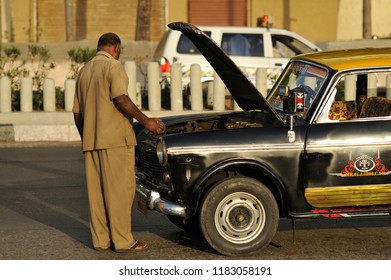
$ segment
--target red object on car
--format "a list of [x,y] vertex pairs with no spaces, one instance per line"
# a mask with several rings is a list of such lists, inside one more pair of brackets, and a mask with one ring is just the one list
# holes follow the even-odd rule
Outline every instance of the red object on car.
[[164,57],[162,57],[161,60],[160,68],[162,73],[169,73],[171,69],[171,66],[169,60]]

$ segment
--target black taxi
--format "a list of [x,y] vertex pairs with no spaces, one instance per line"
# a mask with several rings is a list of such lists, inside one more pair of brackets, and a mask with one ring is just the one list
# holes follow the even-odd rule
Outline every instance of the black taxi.
[[293,57],[265,99],[231,59],[206,35],[196,27],[185,23],[172,23],[169,28],[181,31],[194,43],[219,75],[242,111],[183,116],[162,119],[167,127],[164,134],[154,135],[136,125],[138,142],[137,151],[137,190],[147,207],[165,214],[176,225],[186,230],[198,228],[209,245],[222,254],[234,256],[257,252],[270,243],[276,232],[281,216],[292,219],[313,218],[343,218],[363,216],[391,215],[391,49],[361,49],[311,53]]

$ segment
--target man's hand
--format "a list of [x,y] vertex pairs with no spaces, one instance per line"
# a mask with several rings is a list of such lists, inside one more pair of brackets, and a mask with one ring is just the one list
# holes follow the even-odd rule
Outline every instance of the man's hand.
[[144,127],[145,127],[153,133],[157,135],[158,134],[164,133],[165,129],[165,126],[163,122],[158,118],[148,118],[148,119],[144,124],[143,122]]
[[83,139],[83,132],[84,120],[82,114],[78,113],[74,113],[74,121],[80,135],[81,139]]
[[165,128],[165,126],[163,122],[158,118],[150,118],[148,117],[140,111],[130,99],[127,95],[121,95],[121,96],[114,98],[114,102],[117,107],[126,117],[130,118],[134,118],[138,120],[141,124],[153,133],[155,134],[159,134],[164,132]]

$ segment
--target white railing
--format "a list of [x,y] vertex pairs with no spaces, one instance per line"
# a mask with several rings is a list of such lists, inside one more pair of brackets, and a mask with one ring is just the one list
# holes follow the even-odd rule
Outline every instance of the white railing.
[[[161,74],[158,62],[152,62],[148,64],[147,74],[148,78],[147,88],[148,94],[148,110],[152,112],[157,112],[162,110],[161,103]],[[183,94],[183,89],[181,67],[179,64],[172,65],[170,84],[170,106],[172,111],[180,111],[184,110],[182,94]],[[206,110],[203,106],[203,98],[201,76],[201,69],[199,65],[192,65],[190,76],[190,85],[191,111],[201,111]],[[215,74],[214,82],[210,84],[208,91],[211,98],[213,110],[220,111],[225,111],[226,90],[224,85],[219,77]],[[22,78],[20,86],[20,112],[28,113],[33,111],[33,84],[31,78]],[[141,102],[140,87],[136,80],[136,63],[132,61],[127,61],[124,66],[129,79],[128,94],[138,107],[141,108]],[[0,77],[0,113],[12,113],[12,97],[11,82],[8,77]],[[56,96],[55,83],[53,79],[49,78],[44,80],[43,91],[43,112],[56,112]],[[64,109],[67,113],[72,111],[73,101],[75,90],[75,80],[66,80],[64,83]],[[260,69],[257,72],[256,85],[259,90],[266,93],[266,69]],[[236,103],[234,109],[238,109]]]
[[[56,109],[56,93],[54,80],[49,78],[44,81],[43,90],[43,111],[33,112],[33,84],[31,78],[22,78],[20,86],[20,111],[12,111],[12,97],[11,82],[8,77],[1,77],[0,82],[0,143],[13,141],[18,142],[45,141],[80,141],[80,137],[74,124],[72,110],[76,84],[75,80],[65,80],[64,85],[64,107],[61,111]],[[159,117],[206,112],[212,110],[216,111],[233,110],[239,109],[232,99],[226,104],[228,94],[220,78],[215,74],[213,82],[209,82],[207,91],[208,97],[207,108],[204,108],[204,95],[206,90],[202,88],[201,75],[201,69],[199,65],[192,65],[190,76],[190,107],[184,108],[183,99],[183,90],[181,65],[172,65],[170,81],[170,110],[161,107],[162,91],[160,83],[161,75],[158,63],[152,62],[148,64],[147,73],[148,80],[145,88],[148,93],[148,110],[143,110],[146,115],[153,117]],[[136,78],[136,63],[128,60],[125,64],[125,69],[129,79],[128,94],[138,107],[141,108],[141,87]],[[255,83],[259,91],[263,93],[267,93],[266,69],[257,69]],[[345,79],[345,97],[355,98],[356,90],[356,78],[352,77]],[[386,96],[391,99],[391,73],[381,79],[381,87],[386,90]],[[369,77],[367,90],[368,94],[377,94],[377,78]]]
[[[202,77],[200,65],[195,64],[191,66],[190,75],[190,110],[198,112],[207,110],[222,111],[226,110],[226,90],[224,85],[220,78],[215,74],[213,82],[209,83],[208,90],[209,104],[208,108],[204,108],[202,84],[201,79]],[[148,111],[152,113],[155,112],[168,111],[161,107],[162,94],[161,83],[161,74],[158,62],[149,62],[147,69],[147,73],[148,81],[147,85],[148,99]],[[170,111],[180,112],[184,110],[183,97],[183,93],[182,72],[180,64],[174,64],[171,69],[170,82]],[[127,61],[124,65],[127,74],[129,78],[128,92],[129,96],[140,109],[142,104],[141,100],[140,87],[136,80],[136,74],[137,70],[136,63],[132,61]],[[22,78],[20,90],[20,112],[25,113],[33,112],[33,84],[31,78]],[[11,82],[8,77],[0,77],[0,113],[12,113],[12,97]],[[43,112],[56,112],[56,94],[54,79],[48,78],[44,80],[43,89]],[[64,108],[65,112],[71,112],[72,110],[76,81],[67,79],[64,83]],[[260,67],[256,72],[255,85],[261,93],[267,93],[267,78],[266,69]],[[356,93],[356,76],[346,77],[345,86],[345,95],[350,97],[354,100]],[[368,95],[376,95],[376,90],[378,81],[376,75],[368,75]],[[391,74],[388,74],[382,82],[386,89],[386,93],[387,97],[391,98]],[[239,109],[236,103],[233,104],[233,110]]]

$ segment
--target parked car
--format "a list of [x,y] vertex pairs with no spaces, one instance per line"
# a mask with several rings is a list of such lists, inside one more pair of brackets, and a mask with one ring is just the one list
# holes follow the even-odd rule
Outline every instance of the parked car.
[[138,143],[137,154],[137,190],[149,209],[156,210],[168,216],[173,223],[186,230],[192,230],[197,227],[211,247],[222,254],[234,256],[254,253],[268,245],[276,233],[280,218],[300,219],[305,218],[345,218],[349,217],[391,215],[391,89],[386,87],[391,79],[391,48],[347,50],[312,53],[292,58],[265,100],[225,52],[204,33],[192,25],[183,23],[173,23],[168,26],[187,35],[214,68],[225,83],[231,94],[243,111],[182,116],[163,119],[167,129],[164,134],[154,135],[136,125]]
[[[269,89],[288,62],[290,58],[296,55],[321,50],[316,45],[297,34],[288,30],[272,28],[258,27],[210,26],[201,26],[198,28],[213,39],[232,59],[236,64],[246,69],[247,76],[255,82],[256,69],[260,67],[267,69],[268,83]],[[174,30],[168,30],[161,39],[154,53],[154,60],[160,63],[163,76],[169,78],[170,74],[171,65],[175,63],[181,64],[184,84],[189,83],[190,71],[190,67],[193,63],[201,65],[203,82],[212,80],[214,71],[208,62],[202,55],[199,50],[185,34]]]

